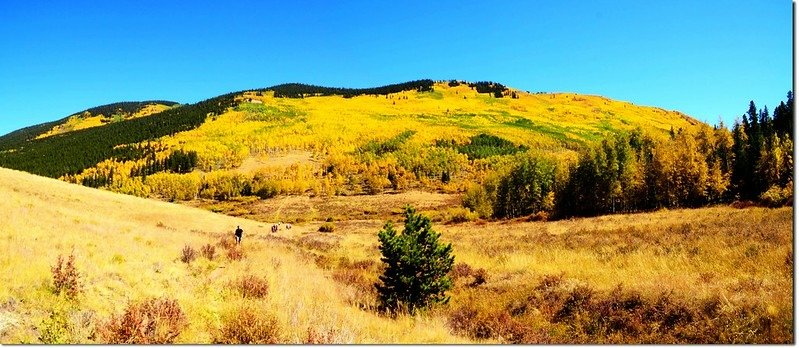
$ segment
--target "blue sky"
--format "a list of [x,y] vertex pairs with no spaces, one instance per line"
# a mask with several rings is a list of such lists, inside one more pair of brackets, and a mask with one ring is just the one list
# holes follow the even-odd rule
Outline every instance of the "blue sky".
[[720,1],[646,0],[404,1],[26,1],[6,0],[0,2],[0,134],[33,124],[54,120],[90,107],[120,101],[160,99],[191,103],[228,92],[290,82],[346,87],[370,87],[423,78],[439,79],[492,80],[523,90],[573,92],[597,95],[685,112],[701,120],[716,123],[721,117],[728,125],[746,111],[749,99],[773,109],[793,85],[791,2],[786,0]]

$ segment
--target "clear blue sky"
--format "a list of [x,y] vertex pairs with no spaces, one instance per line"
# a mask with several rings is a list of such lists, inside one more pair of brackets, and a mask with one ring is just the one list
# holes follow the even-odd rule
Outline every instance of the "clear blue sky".
[[291,82],[347,87],[369,87],[423,78],[440,79],[491,80],[528,91],[558,91],[594,94],[683,112],[714,124],[721,116],[728,125],[745,111],[750,100],[773,109],[793,85],[791,1],[784,0],[720,1],[700,0],[651,0],[397,1],[54,1],[4,0],[0,2],[0,134],[29,125],[54,120],[87,108],[118,101],[162,99],[191,103],[228,92]]

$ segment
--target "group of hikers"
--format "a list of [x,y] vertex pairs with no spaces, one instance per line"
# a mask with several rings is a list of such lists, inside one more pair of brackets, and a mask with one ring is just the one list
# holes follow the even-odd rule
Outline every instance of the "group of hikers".
[[[237,228],[234,233],[236,240],[236,244],[239,245],[241,244],[241,240],[243,235],[243,228],[242,230],[240,226],[237,226]],[[276,233],[279,229],[281,225],[284,225],[283,222],[279,222],[279,223],[272,226],[272,233]],[[288,230],[291,229],[291,224],[286,223],[284,227]]]

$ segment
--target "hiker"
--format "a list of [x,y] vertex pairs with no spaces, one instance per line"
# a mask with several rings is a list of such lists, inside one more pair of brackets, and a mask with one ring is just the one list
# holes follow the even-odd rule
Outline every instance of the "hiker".
[[235,231],[236,243],[239,244],[240,244],[243,233],[243,230],[239,227],[241,226],[237,226],[237,228]]
[[272,233],[276,233],[278,231],[279,227],[280,226],[276,224],[271,226],[273,227],[271,228],[272,232]]

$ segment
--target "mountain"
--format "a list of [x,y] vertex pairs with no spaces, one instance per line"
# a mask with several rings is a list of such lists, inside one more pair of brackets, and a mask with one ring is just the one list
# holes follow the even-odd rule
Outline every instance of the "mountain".
[[[380,87],[359,89],[324,87],[300,84],[284,84],[262,89],[230,93],[193,104],[179,106],[172,102],[119,103],[87,110],[57,121],[27,128],[0,137],[0,166],[134,194],[147,195],[154,190],[142,178],[165,171],[189,176],[192,171],[255,174],[294,181],[294,187],[285,181],[272,191],[301,194],[310,191],[332,194],[376,193],[387,187],[398,191],[405,187],[430,187],[434,181],[463,183],[473,180],[479,168],[501,166],[519,152],[541,152],[565,159],[574,159],[576,152],[611,135],[637,130],[655,138],[665,138],[673,131],[695,132],[708,126],[682,113],[594,96],[571,93],[529,93],[492,82],[477,82],[420,80]],[[212,196],[226,198],[227,194],[215,192]]]

